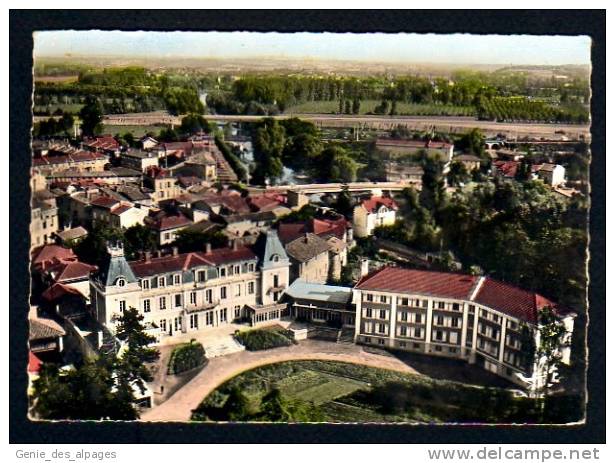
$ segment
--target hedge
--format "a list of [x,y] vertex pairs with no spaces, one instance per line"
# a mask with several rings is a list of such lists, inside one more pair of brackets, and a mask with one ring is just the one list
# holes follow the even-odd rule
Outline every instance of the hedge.
[[202,345],[197,342],[189,342],[191,343],[180,345],[172,351],[168,366],[168,374],[178,374],[195,368],[205,363],[205,351]]
[[257,329],[239,332],[235,334],[236,339],[249,351],[253,351],[269,349],[279,347],[289,346],[295,343],[292,331],[279,328],[269,328],[267,329]]

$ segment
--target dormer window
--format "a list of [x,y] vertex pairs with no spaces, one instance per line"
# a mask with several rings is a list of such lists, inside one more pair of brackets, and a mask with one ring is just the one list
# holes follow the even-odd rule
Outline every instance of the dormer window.
[[126,283],[126,281],[125,279],[120,277],[116,281],[116,285],[119,287],[124,287]]
[[280,258],[281,257],[277,254],[273,254],[271,258],[271,261],[275,262],[279,262]]

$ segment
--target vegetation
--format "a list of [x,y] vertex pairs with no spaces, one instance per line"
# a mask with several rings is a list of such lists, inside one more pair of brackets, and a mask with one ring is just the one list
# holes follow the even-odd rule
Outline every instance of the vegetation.
[[180,230],[176,233],[176,239],[173,241],[172,246],[177,246],[180,253],[195,252],[203,251],[206,243],[210,243],[215,248],[225,246],[229,240],[224,233],[217,229],[205,231],[198,231],[188,228]]
[[205,355],[205,350],[201,344],[193,340],[189,343],[183,344],[177,347],[172,351],[168,366],[168,374],[179,374],[202,365],[206,362]]
[[248,173],[244,165],[239,158],[237,154],[235,154],[225,142],[222,138],[216,135],[215,140],[216,145],[237,176],[240,181],[247,180],[248,176]]
[[279,327],[255,329],[237,332],[234,337],[248,350],[253,351],[264,350],[279,347],[289,346],[295,343],[292,331],[286,330]]
[[124,344],[119,354],[101,354],[96,360],[88,360],[67,372],[62,372],[54,364],[44,364],[39,377],[34,383],[33,402],[32,412],[38,417],[44,419],[104,420],[133,420],[139,418],[139,411],[135,404],[135,390],[145,391],[145,383],[153,378],[145,364],[155,361],[159,354],[157,350],[148,346],[155,340],[146,333],[142,322],[143,318],[134,308],[128,308],[117,320],[117,338]]
[[335,422],[438,422],[521,423],[560,423],[578,420],[583,415],[579,397],[549,397],[544,401],[513,396],[509,390],[490,387],[480,388],[450,381],[436,380],[422,376],[339,362],[309,361],[293,361],[269,365],[245,372],[226,382],[208,396],[193,413],[192,420],[227,420],[226,409],[240,410],[238,421]]

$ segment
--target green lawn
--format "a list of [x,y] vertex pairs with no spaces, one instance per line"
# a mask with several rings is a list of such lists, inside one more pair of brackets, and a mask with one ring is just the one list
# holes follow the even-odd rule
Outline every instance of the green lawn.
[[551,411],[549,416],[541,415],[539,403],[532,399],[514,397],[508,389],[477,387],[451,381],[437,380],[421,375],[409,374],[340,362],[310,361],[293,361],[274,364],[247,371],[229,380],[205,398],[192,417],[196,420],[206,420],[224,405],[230,391],[236,388],[246,397],[252,417],[258,415],[262,398],[273,388],[279,389],[285,400],[314,405],[327,422],[422,422],[445,423],[454,422],[477,423],[557,423],[573,421],[578,418],[578,397],[563,401],[556,398],[550,398],[554,403],[545,405]]
[[[434,116],[438,115],[457,116],[475,116],[476,110],[472,107],[449,106],[424,104],[398,103],[397,108],[398,115],[415,115]],[[311,102],[307,102],[287,108],[284,114],[289,114],[293,113],[300,114],[337,114],[339,107],[339,101],[315,101]],[[366,100],[361,101],[360,114],[363,115],[373,112],[375,107],[379,105],[381,101],[375,100]]]

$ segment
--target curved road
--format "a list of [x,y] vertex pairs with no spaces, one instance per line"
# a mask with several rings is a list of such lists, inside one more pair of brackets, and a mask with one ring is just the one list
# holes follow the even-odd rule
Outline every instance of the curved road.
[[224,382],[242,372],[261,366],[285,361],[298,360],[321,360],[338,361],[388,369],[408,373],[418,374],[416,370],[394,357],[366,352],[360,346],[353,344],[337,344],[332,342],[309,340],[304,340],[293,346],[253,352],[245,351],[235,354],[211,359],[206,367],[196,376],[166,401],[161,404],[143,412],[140,421],[189,421],[192,412],[207,395]]

